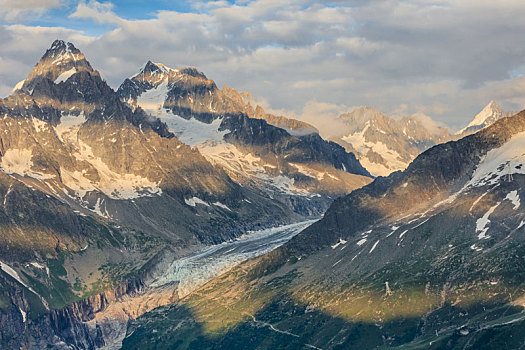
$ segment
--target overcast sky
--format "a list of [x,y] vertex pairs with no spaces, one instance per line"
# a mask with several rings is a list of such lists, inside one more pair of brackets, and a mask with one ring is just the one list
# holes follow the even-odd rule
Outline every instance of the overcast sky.
[[298,0],[180,1],[136,1],[0,0],[0,96],[7,96],[15,84],[23,79],[53,41],[58,38],[70,41],[83,51],[92,64],[115,89],[127,77],[134,74],[149,59],[174,67],[195,66],[221,87],[226,84],[239,90],[251,91],[264,107],[296,117],[316,117],[321,121],[359,105],[372,106],[387,114],[398,116],[415,113],[423,113],[456,129],[464,125],[492,99],[508,110],[525,109],[525,1],[521,0],[391,0],[319,1]]

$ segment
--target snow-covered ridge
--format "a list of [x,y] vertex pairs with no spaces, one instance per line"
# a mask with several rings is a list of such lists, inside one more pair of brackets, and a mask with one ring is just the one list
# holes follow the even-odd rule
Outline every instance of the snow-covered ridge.
[[[88,192],[96,191],[101,192],[113,199],[131,199],[140,197],[158,195],[162,193],[158,183],[141,176],[134,174],[118,173],[112,170],[101,158],[96,156],[90,146],[78,137],[79,128],[87,121],[83,113],[79,115],[62,115],[60,122],[54,129],[49,123],[33,118],[30,122],[36,133],[52,133],[71,150],[71,154],[82,168],[70,169],[60,167],[61,179],[60,183],[68,189],[74,192],[77,198],[84,198]],[[34,149],[28,148],[11,148],[6,150],[0,160],[1,170],[8,174],[34,178],[41,181],[56,180],[58,175],[48,169],[37,168],[33,162],[33,155]],[[95,170],[99,179],[95,180],[87,176],[89,167]],[[51,191],[56,191],[56,186],[50,186]]]

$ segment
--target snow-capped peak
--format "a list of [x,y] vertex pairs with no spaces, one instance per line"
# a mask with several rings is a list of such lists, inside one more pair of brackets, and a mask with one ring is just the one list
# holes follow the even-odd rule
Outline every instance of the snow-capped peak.
[[503,109],[497,104],[493,101],[489,101],[491,102],[485,106],[481,112],[477,114],[474,118],[467,126],[456,133],[458,135],[463,133],[469,130],[478,130],[483,128],[493,123],[497,120],[503,117],[504,113]]
[[145,75],[155,76],[159,74],[164,75],[168,75],[173,72],[178,72],[178,70],[176,69],[171,68],[161,63],[151,62],[153,61],[148,61],[140,70],[138,74],[134,77],[147,76]]
[[46,52],[42,59],[44,61],[49,62],[54,65],[60,65],[65,63],[69,61],[78,61],[86,58],[84,56],[72,43],[61,40],[55,40],[50,47]]
[[31,94],[36,85],[42,78],[46,78],[52,81],[56,84],[67,80],[76,73],[85,71],[93,74],[97,74],[90,65],[81,51],[75,47],[72,43],[66,42],[62,40],[55,40],[39,61],[34,67],[25,80],[17,85],[13,91],[21,90]]
[[179,70],[171,68],[161,63],[151,62],[153,61],[148,61],[139,71],[136,75],[132,76],[131,79],[145,83],[149,83],[156,86],[169,78],[170,74],[179,72]]

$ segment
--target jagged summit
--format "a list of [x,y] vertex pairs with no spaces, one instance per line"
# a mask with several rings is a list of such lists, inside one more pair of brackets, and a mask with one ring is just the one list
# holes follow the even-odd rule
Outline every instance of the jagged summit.
[[44,60],[50,58],[55,59],[54,63],[57,63],[64,59],[70,58],[74,60],[85,58],[79,49],[76,48],[72,43],[61,40],[55,40],[50,47],[46,52],[42,58]]
[[207,79],[207,77],[195,67],[186,67],[178,69],[171,68],[164,64],[159,62],[155,62],[148,60],[146,64],[142,67],[138,73],[130,78],[130,79],[143,82],[147,82],[151,83],[153,79],[154,80],[158,80],[160,77],[164,78],[172,76],[173,77],[177,76],[186,75]]
[[162,89],[166,90],[174,87],[174,84],[185,82],[191,85],[200,84],[214,86],[213,82],[209,81],[205,75],[194,67],[188,67],[177,69],[171,68],[164,64],[148,60],[145,65],[141,67],[138,73],[126,79],[117,91],[122,98],[128,102],[133,101],[143,93],[154,89],[158,89],[162,84]]
[[136,75],[131,78],[142,82],[148,82],[152,83],[152,79],[155,82],[164,80],[172,73],[178,72],[178,70],[170,68],[165,65],[161,63],[156,63],[149,60],[147,62],[140,70]]
[[87,72],[98,75],[98,73],[91,66],[82,52],[71,43],[60,40],[55,40],[31,71],[26,79],[16,85],[13,91],[21,90],[31,94],[36,86],[45,78],[57,84],[65,81],[77,72]]

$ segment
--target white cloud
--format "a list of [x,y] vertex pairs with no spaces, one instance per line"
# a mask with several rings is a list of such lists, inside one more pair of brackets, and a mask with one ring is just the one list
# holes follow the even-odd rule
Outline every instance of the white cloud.
[[95,0],[91,0],[88,2],[80,2],[77,7],[75,12],[74,12],[69,16],[70,18],[89,19],[93,20],[98,23],[122,24],[124,20],[118,16],[112,11],[113,7],[113,4],[108,2],[104,3],[99,2]]
[[53,8],[59,8],[62,4],[62,0],[0,0],[0,20],[8,22],[18,21],[26,19],[29,17],[38,17]]
[[5,85],[14,84],[23,78],[53,40],[59,37],[74,41],[112,86],[116,87],[149,59],[162,62],[170,66],[196,66],[219,84],[253,92],[256,97],[265,99],[268,106],[310,120],[325,115],[334,115],[348,106],[367,105],[375,107],[387,114],[424,113],[456,127],[466,124],[476,112],[492,99],[508,108],[525,108],[525,82],[519,73],[525,66],[525,24],[521,17],[525,2],[514,0],[490,1],[414,0],[336,1],[324,2],[308,0],[253,0],[230,3],[226,1],[193,2],[195,12],[158,11],[151,19],[127,20],[120,17],[111,3],[92,1],[79,3],[68,18],[73,21],[77,19],[90,20],[97,24],[110,25],[113,29],[98,37],[87,37],[84,33],[66,28],[38,28],[19,25],[0,28],[0,36],[3,40],[0,70],[0,77]]

